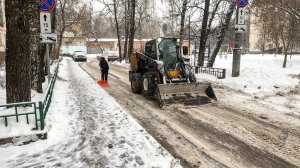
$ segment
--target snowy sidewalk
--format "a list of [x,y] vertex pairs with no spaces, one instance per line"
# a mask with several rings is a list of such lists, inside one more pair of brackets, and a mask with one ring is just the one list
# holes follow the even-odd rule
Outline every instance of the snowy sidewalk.
[[36,166],[55,167],[87,167],[114,168],[118,167],[123,168],[143,167],[148,168],[154,167],[169,168],[174,168],[181,167],[178,160],[175,159],[142,128],[118,103],[101,88],[97,85],[95,81],[86,74],[75,62],[68,58],[64,58],[61,64],[56,85],[54,90],[53,99],[47,118],[48,139],[21,146],[15,146],[18,144],[8,144],[0,147],[0,167],[32,167]]

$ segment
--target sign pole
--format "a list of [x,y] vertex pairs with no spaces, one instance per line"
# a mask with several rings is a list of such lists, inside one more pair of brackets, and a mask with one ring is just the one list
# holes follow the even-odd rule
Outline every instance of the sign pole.
[[[235,32],[235,39],[233,51],[233,55],[232,70],[232,77],[238,77],[240,74],[240,66],[241,54],[240,41],[241,37],[241,33],[237,32]],[[236,18],[238,18],[239,7],[237,7],[236,12]],[[236,19],[236,24],[238,24],[238,19]]]
[[51,14],[45,12],[49,12],[51,11],[55,8],[56,2],[56,0],[39,0],[40,8],[40,17],[41,33],[40,35],[41,43],[46,43],[46,53],[47,67],[48,81],[48,85],[50,85],[51,74],[50,71],[50,57],[49,44],[52,43],[56,43],[57,41],[57,34],[51,34],[52,30],[51,29]]
[[245,11],[244,6],[245,8],[248,4],[248,0],[236,0],[236,6],[237,4],[236,11],[236,15],[235,34],[235,38],[233,52],[232,72],[232,77],[237,77],[240,75],[240,71],[241,53],[241,33],[246,33],[247,29],[247,27],[245,23]]

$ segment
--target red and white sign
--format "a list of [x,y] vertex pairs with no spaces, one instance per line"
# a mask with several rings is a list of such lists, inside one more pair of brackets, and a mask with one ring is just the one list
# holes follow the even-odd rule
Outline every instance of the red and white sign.
[[40,6],[40,12],[48,12],[52,11],[55,7],[56,3],[56,0],[39,0]]

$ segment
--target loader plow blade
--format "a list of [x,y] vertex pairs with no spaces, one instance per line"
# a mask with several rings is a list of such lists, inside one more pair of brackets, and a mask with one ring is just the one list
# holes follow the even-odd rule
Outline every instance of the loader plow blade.
[[157,95],[157,99],[159,100],[161,108],[172,105],[180,104],[185,106],[202,105],[213,102],[212,101],[212,100],[216,101],[217,99],[213,90],[210,83],[177,83],[173,84],[162,84],[158,85],[156,93]]

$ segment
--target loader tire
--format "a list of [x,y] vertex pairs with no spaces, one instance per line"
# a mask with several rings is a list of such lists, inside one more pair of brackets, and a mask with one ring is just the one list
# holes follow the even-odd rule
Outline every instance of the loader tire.
[[131,86],[132,92],[138,94],[142,92],[142,86],[143,88],[142,84],[143,86],[142,81],[142,77],[140,73],[133,73],[131,79]]
[[145,98],[150,99],[152,97],[153,97],[155,89],[156,89],[157,85],[155,81],[155,75],[151,73],[148,73],[144,74],[143,78],[142,82],[143,80],[142,89],[142,94],[143,94]]
[[196,83],[197,81],[197,80],[195,76],[195,74],[191,73],[189,73],[189,81],[193,83]]

